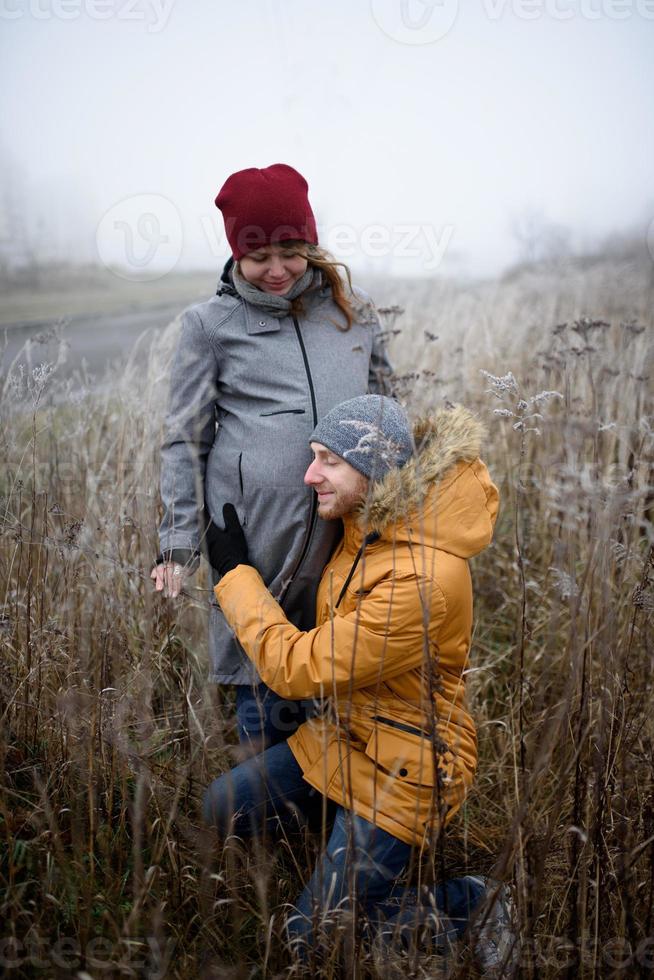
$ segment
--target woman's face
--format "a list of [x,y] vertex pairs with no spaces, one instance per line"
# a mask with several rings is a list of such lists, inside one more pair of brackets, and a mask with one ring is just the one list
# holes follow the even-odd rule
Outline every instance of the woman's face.
[[283,243],[262,247],[248,253],[239,260],[239,268],[242,275],[248,282],[265,292],[280,295],[287,293],[307,269],[307,259],[296,252],[293,245]]

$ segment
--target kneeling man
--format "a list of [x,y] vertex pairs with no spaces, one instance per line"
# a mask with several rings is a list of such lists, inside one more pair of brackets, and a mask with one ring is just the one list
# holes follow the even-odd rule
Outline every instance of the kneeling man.
[[390,897],[397,899],[395,884],[416,849],[430,849],[461,804],[472,781],[476,763],[476,730],[465,705],[465,676],[472,626],[472,591],[468,560],[491,542],[499,496],[479,455],[483,429],[470,413],[461,407],[442,411],[411,428],[397,401],[371,394],[340,404],[319,423],[310,437],[314,458],[303,479],[317,493],[320,518],[343,520],[344,538],[320,578],[315,629],[300,631],[290,623],[248,560],[246,539],[230,504],[224,508],[225,531],[210,524],[206,539],[211,563],[222,576],[214,592],[231,627],[265,684],[282,697],[296,700],[315,697],[324,701],[322,714],[304,723],[295,734],[214,781],[205,793],[204,817],[223,833],[260,834],[265,825],[293,820],[314,802],[329,799],[336,814],[327,847],[287,924],[294,941],[310,940],[314,913],[328,914],[338,907],[358,907],[374,920]]

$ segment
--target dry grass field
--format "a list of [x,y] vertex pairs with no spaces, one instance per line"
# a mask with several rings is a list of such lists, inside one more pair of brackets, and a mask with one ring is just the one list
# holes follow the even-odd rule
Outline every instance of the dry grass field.
[[0,271],[0,287],[3,297],[0,313],[0,327],[17,323],[27,324],[49,322],[90,313],[99,314],[121,313],[145,310],[177,303],[180,309],[214,288],[218,277],[217,271],[179,273],[150,281],[136,282],[98,266],[73,266],[62,263],[58,265],[30,268],[9,276]]
[[[473,408],[488,426],[487,461],[503,501],[493,546],[472,563],[477,608],[468,693],[479,731],[480,761],[475,789],[445,837],[439,861],[447,873],[490,873],[514,884],[520,919],[522,977],[646,977],[654,965],[654,689],[654,265],[640,253],[626,249],[615,255],[555,266],[523,268],[497,281],[370,284],[383,313],[401,395],[414,415],[455,400]],[[295,896],[313,863],[319,838],[285,841],[267,853],[236,844],[218,850],[200,825],[198,802],[204,785],[233,761],[236,741],[229,696],[206,683],[204,624],[210,592],[201,572],[174,605],[151,591],[149,576],[158,522],[158,454],[169,359],[178,324],[138,342],[148,353],[147,375],[134,357],[96,394],[83,376],[59,382],[56,365],[66,356],[65,335],[53,328],[30,346],[28,371],[3,364],[0,379],[0,746],[4,762],[0,801],[0,963],[11,977],[281,977],[289,974],[280,907]],[[386,977],[389,971],[360,950],[343,947],[318,976]],[[434,976],[435,964],[418,957],[403,965],[403,975]],[[464,949],[450,975],[475,976]]]

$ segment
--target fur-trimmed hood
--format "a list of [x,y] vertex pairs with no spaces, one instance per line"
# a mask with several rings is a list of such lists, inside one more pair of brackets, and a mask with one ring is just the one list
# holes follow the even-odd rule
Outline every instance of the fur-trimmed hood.
[[400,469],[391,470],[382,480],[373,484],[365,509],[358,517],[359,530],[364,533],[377,532],[380,536],[394,541],[411,540],[466,558],[478,553],[490,543],[498,510],[498,492],[479,456],[485,433],[484,426],[464,407],[458,406],[450,410],[444,409],[429,417],[417,420],[413,428],[415,455]]

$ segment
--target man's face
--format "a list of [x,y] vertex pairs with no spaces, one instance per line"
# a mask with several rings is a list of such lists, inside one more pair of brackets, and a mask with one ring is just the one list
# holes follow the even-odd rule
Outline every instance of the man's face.
[[311,447],[314,453],[314,459],[305,473],[304,482],[316,491],[318,498],[318,513],[321,518],[330,520],[342,517],[354,511],[366,498],[369,483],[368,479],[344,460],[319,443],[312,442]]

